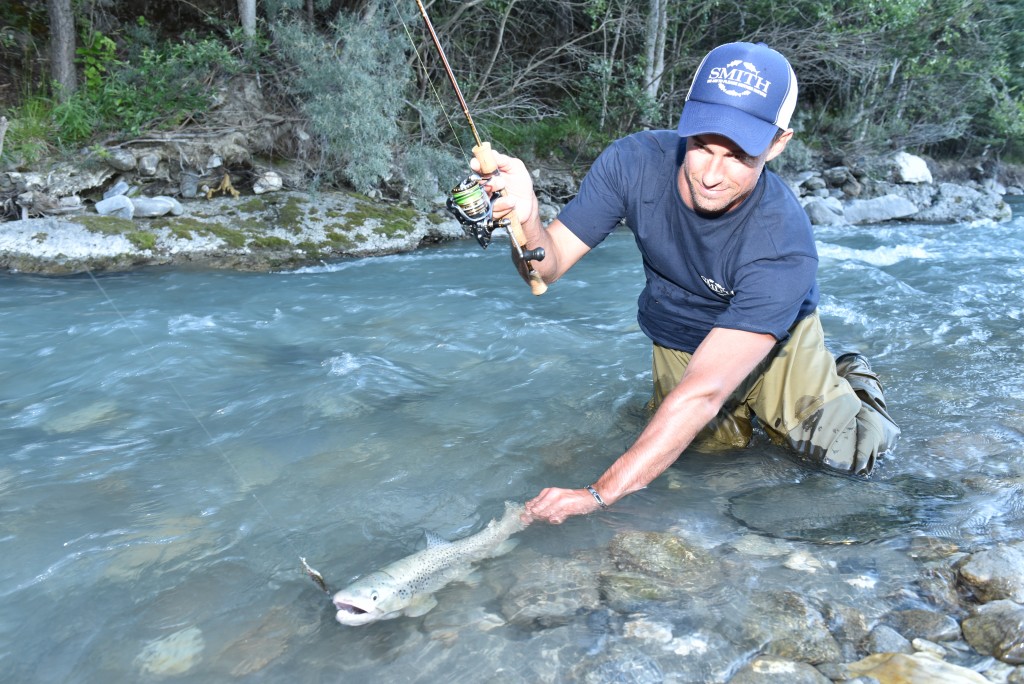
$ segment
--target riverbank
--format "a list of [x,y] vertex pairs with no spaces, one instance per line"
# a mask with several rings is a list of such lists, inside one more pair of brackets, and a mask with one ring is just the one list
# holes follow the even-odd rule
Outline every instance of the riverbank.
[[[220,154],[212,154],[205,184],[200,176],[168,173],[168,161],[149,148],[135,153],[119,148],[92,157],[77,165],[59,164],[43,172],[0,172],[0,194],[7,196],[8,213],[22,218],[0,223],[0,270],[57,275],[86,271],[121,271],[150,266],[190,266],[257,271],[281,270],[348,257],[376,256],[410,251],[425,245],[467,238],[460,225],[444,210],[444,197],[436,197],[431,208],[418,210],[411,205],[339,191],[313,192],[298,189],[304,182],[282,170],[263,169],[231,174]],[[976,164],[948,168],[902,152],[855,166],[835,166],[783,176],[804,205],[813,225],[870,224],[897,221],[960,223],[1009,220],[1013,214],[1003,195],[1023,193],[1021,175],[1013,172],[1002,178]],[[549,221],[575,192],[580,177],[568,171],[538,167],[534,174],[543,220]]]

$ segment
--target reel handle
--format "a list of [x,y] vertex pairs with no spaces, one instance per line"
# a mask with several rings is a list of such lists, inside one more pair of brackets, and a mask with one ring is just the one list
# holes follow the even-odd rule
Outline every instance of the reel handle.
[[[531,260],[541,260],[544,254],[543,249],[527,250],[526,245],[527,241],[515,210],[503,217],[509,220],[508,231],[513,243],[512,252],[517,269],[529,285],[533,294],[537,296],[546,293],[547,287],[540,274],[532,267]],[[473,153],[478,162],[480,169],[480,175],[485,178],[493,176],[497,171],[497,162],[489,142],[482,142],[478,145],[473,147]]]

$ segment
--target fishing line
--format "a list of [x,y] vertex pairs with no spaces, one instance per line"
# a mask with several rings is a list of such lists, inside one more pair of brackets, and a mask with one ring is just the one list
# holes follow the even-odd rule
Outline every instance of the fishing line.
[[[390,0],[397,17],[402,25],[404,31],[408,38],[410,45],[424,75],[426,82],[438,103],[440,110],[453,134],[457,145],[464,156],[470,156],[460,141],[458,132],[451,119],[435,86],[425,63],[416,46],[414,38],[397,5],[396,0]],[[475,127],[473,125],[473,134],[479,140]],[[468,109],[464,106],[464,111],[468,116]],[[461,92],[457,90],[461,101]],[[433,39],[437,40],[435,34]]]
[[[171,389],[206,436],[210,444],[232,471],[239,484],[248,489],[250,486],[234,463],[220,446],[215,442],[212,434],[198,414],[187,399],[180,391],[169,375],[164,375],[162,379]],[[86,266],[85,271],[122,322],[127,328],[139,346],[148,357],[154,369],[159,367],[158,361],[145,345],[125,316],[117,306],[113,299],[95,276],[90,268]],[[261,510],[270,520],[274,521],[275,517],[255,492],[250,490],[253,499]],[[311,570],[301,556],[298,549],[294,543],[287,535],[283,537],[296,555],[300,555],[304,568],[307,572]],[[282,529],[278,524],[277,529]]]

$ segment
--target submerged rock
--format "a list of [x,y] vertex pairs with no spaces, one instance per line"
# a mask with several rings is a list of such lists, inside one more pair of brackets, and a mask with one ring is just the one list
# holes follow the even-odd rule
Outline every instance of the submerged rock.
[[947,615],[929,610],[915,609],[893,611],[883,618],[883,623],[891,627],[908,639],[922,638],[932,641],[948,641],[958,639],[960,635],[960,627],[956,620]]
[[809,664],[768,656],[760,656],[740,670],[733,678],[729,680],[729,684],[830,684],[831,680],[824,676],[819,670]]
[[750,602],[750,612],[738,627],[743,637],[743,641],[766,655],[813,664],[838,661],[841,656],[840,646],[830,631],[822,614],[805,599],[794,592],[785,591],[755,595]]
[[745,525],[767,534],[786,539],[839,544],[870,541],[891,537],[908,532],[917,524],[914,501],[897,487],[882,482],[855,482],[826,476],[808,478],[802,482],[790,485],[762,487],[734,497],[729,501],[729,513]]
[[603,570],[600,577],[602,594],[609,605],[621,611],[634,611],[648,602],[662,602],[697,597],[720,580],[718,572],[721,562],[702,549],[671,533],[632,531],[619,534],[611,541],[608,551],[611,566]]
[[980,601],[985,602],[1007,599],[1019,603],[1024,603],[1024,542],[1017,543],[993,548],[973,554],[960,561],[956,567],[960,581],[970,589]]
[[168,636],[148,643],[136,659],[136,664],[142,673],[161,676],[171,676],[185,674],[197,664],[205,647],[205,643],[201,630],[197,627],[191,627],[176,632]]
[[931,653],[882,653],[868,656],[861,660],[841,667],[848,678],[861,677],[870,677],[884,684],[990,684],[986,678],[974,671],[967,668],[946,662]]
[[1006,663],[1017,664],[1024,664],[1024,606],[1008,600],[1001,600],[983,605],[976,609],[973,615],[965,619],[962,625],[964,636],[972,648],[983,654],[992,655]]
[[596,568],[588,562],[537,555],[521,562],[517,579],[513,585],[504,595],[501,603],[502,613],[510,623],[525,627],[536,626],[548,627],[567,623],[581,610],[595,610],[600,603]]

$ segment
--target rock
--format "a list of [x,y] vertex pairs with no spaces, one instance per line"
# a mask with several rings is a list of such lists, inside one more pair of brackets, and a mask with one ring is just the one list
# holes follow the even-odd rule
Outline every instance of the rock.
[[185,171],[181,173],[179,184],[179,191],[182,198],[189,199],[194,199],[200,194],[198,189],[200,177],[197,173],[190,171]]
[[103,193],[103,198],[106,199],[119,195],[126,195],[129,189],[128,183],[123,180],[118,180],[113,186]]
[[902,653],[885,653],[871,655],[859,661],[842,666],[847,678],[860,677],[872,677],[882,684],[991,684],[983,676],[967,668],[948,663],[929,653],[906,654]]
[[919,208],[918,214],[914,216],[915,220],[937,223],[958,222],[968,222],[983,218],[988,218],[997,221],[1005,221],[1012,218],[1012,210],[1005,202],[1000,195],[984,192],[970,186],[950,183],[940,183],[934,186],[922,186],[918,189],[923,195],[923,199],[915,202]]
[[205,645],[201,630],[196,627],[190,627],[174,633],[166,637],[149,643],[136,659],[136,664],[143,674],[162,676],[182,675],[192,669],[197,663]]
[[774,592],[752,596],[749,605],[750,613],[737,628],[742,635],[743,643],[759,650],[762,654],[814,664],[839,661],[841,653],[839,645],[830,632],[821,613],[796,592]]
[[852,224],[859,224],[874,223],[904,218],[915,215],[918,211],[918,207],[912,202],[904,197],[894,194],[888,194],[877,198],[850,200],[844,206],[845,219]]
[[173,198],[165,196],[150,197],[152,198],[141,197],[130,200],[134,207],[134,213],[135,217],[149,218],[163,216],[169,213],[176,216],[181,215],[184,210],[181,204]]
[[931,183],[934,179],[924,159],[902,151],[895,154],[891,159],[893,166],[893,176],[897,182],[910,184]]
[[767,656],[759,656],[735,674],[728,684],[830,684],[831,680],[825,676],[813,666],[803,663]]
[[624,649],[597,660],[583,659],[568,672],[567,680],[584,684],[660,684],[665,681],[665,676],[657,661],[650,656],[635,649]]
[[927,610],[915,609],[891,611],[883,619],[883,623],[891,627],[908,639],[922,638],[934,641],[948,641],[958,639],[960,635],[960,627],[956,620],[947,615]]
[[844,195],[849,198],[857,198],[863,193],[863,185],[859,180],[852,176],[840,187]]
[[273,171],[265,171],[259,175],[253,185],[253,192],[256,194],[262,194],[279,190],[283,187],[283,181],[280,175]]
[[115,174],[114,170],[106,166],[87,166],[68,163],[58,163],[44,173],[32,172],[8,172],[0,175],[0,188],[7,192],[22,193],[29,191],[39,191],[54,198],[55,201],[60,198],[77,195],[103,186]]
[[827,184],[825,179],[817,175],[811,175],[800,183],[800,187],[807,194],[814,195],[818,190],[827,189]]
[[16,198],[16,204],[21,210],[23,216],[59,215],[78,212],[82,207],[81,198],[76,195],[59,197],[43,191],[30,191],[19,194]]
[[893,178],[899,183],[928,183],[932,182],[932,172],[928,169],[928,165],[922,158],[903,152],[899,152],[892,156],[893,172]]
[[153,153],[148,153],[139,158],[138,163],[138,170],[140,175],[146,177],[151,177],[156,176],[160,161],[160,157]]
[[1006,599],[1024,604],[1024,542],[1017,543],[993,548],[973,554],[959,561],[956,566],[960,583],[967,585],[982,603]]
[[914,649],[910,641],[894,629],[886,625],[877,625],[870,633],[863,646],[869,654],[890,653],[913,653]]
[[999,600],[978,607],[971,616],[964,620],[962,626],[964,635],[970,646],[980,653],[994,656],[1004,662],[1017,665],[1024,664],[1024,606],[1008,600]]
[[537,556],[520,565],[520,573],[512,587],[504,593],[501,603],[502,614],[510,623],[525,627],[537,625],[547,627],[566,623],[581,610],[594,610],[600,603],[596,571],[591,564],[575,560],[558,559],[546,556]]
[[807,203],[804,208],[813,226],[814,225],[832,225],[845,223],[842,206],[840,203],[837,211],[835,206],[836,202],[830,199],[824,199],[816,198]]
[[105,216],[111,216],[126,219],[132,219],[135,212],[135,207],[130,199],[124,195],[118,194],[102,200],[96,203],[95,208],[98,214]]
[[137,163],[135,156],[131,151],[120,148],[108,148],[102,151],[102,157],[110,167],[118,171],[127,172],[135,170]]
[[829,186],[834,187],[840,187],[854,177],[847,166],[839,166],[827,169],[822,173],[822,177]]

